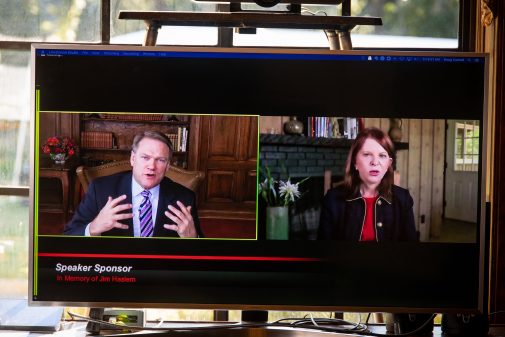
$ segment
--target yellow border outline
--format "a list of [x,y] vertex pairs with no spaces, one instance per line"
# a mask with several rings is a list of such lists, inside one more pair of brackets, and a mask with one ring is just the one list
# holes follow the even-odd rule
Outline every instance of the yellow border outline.
[[38,296],[38,233],[39,211],[39,144],[39,139],[40,135],[39,134],[40,120],[39,116],[40,110],[40,89],[37,89],[35,93],[36,98],[35,115],[35,137],[34,142],[35,146],[34,151],[34,189],[33,193],[34,201],[33,205],[34,205],[33,215],[34,219],[33,228],[34,233],[33,238],[33,262],[34,266],[33,279],[33,296]]
[[[35,173],[34,177],[35,181],[34,188],[34,236],[34,267],[36,272],[37,268],[37,257],[38,251],[37,247],[38,237],[61,237],[61,235],[38,235],[38,200],[39,164],[39,152],[40,148],[39,135],[39,118],[41,113],[70,114],[84,114],[88,113],[113,114],[143,114],[146,112],[116,112],[64,111],[40,110],[39,99],[39,90],[36,91],[36,96],[35,133]],[[224,116],[247,117],[256,117],[258,126],[257,153],[256,193],[255,228],[256,234],[255,238],[203,238],[203,240],[210,241],[219,241],[223,240],[236,241],[258,241],[258,193],[259,175],[260,131],[260,115],[226,114],[207,114],[195,113],[191,114],[185,113],[161,113],[148,113],[158,115],[211,116]],[[181,238],[161,237],[143,238],[147,240],[159,239],[166,240],[181,240]],[[133,239],[137,240],[142,238],[115,236],[107,236],[107,238],[124,239]],[[70,236],[66,236],[87,239],[98,239],[103,238],[100,236],[87,237],[77,236]],[[202,240],[202,238],[186,238],[183,240]],[[36,278],[33,283],[36,285]],[[34,296],[36,292],[34,288]],[[36,276],[34,272],[34,278]]]

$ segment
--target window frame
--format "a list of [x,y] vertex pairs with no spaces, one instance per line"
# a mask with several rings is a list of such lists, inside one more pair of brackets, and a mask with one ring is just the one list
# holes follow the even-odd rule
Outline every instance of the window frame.
[[[454,144],[454,163],[453,170],[456,172],[469,172],[467,173],[478,172],[478,167],[480,154],[479,149],[477,153],[473,153],[473,146],[469,144],[477,140],[477,148],[480,148],[479,135],[475,136],[474,132],[477,130],[480,134],[481,127],[479,123],[474,121],[460,120],[455,122],[453,138]],[[468,138],[467,130],[472,130],[472,136]],[[458,146],[458,141],[461,142],[461,146]],[[471,160],[467,158],[471,156]],[[470,151],[467,150],[471,147]]]
[[[475,51],[475,46],[477,23],[477,7],[469,0],[460,0],[459,13],[459,23],[458,46],[457,51]],[[93,44],[102,45],[110,45],[111,19],[111,0],[100,0],[100,41]],[[33,43],[38,41],[4,41],[0,40],[0,49],[20,51],[30,51],[32,42]],[[217,47],[233,47],[233,28],[219,27],[218,32]],[[12,187],[8,186],[0,186],[0,195],[29,196],[29,186],[24,186]],[[222,12],[229,11],[230,4],[218,4],[216,8],[218,12]],[[405,50],[397,48],[383,48],[389,50]],[[409,50],[431,50],[429,49],[415,48]],[[54,42],[46,42],[44,43],[61,44]],[[83,42],[80,44],[89,44],[89,42]],[[79,44],[79,42],[74,43]]]

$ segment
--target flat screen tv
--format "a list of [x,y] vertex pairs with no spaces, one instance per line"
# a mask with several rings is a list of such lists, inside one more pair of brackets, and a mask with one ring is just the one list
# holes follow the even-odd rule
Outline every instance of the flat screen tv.
[[[41,44],[32,46],[32,116],[30,304],[45,305],[234,309],[484,313],[486,309],[486,130],[486,84],[487,57],[483,54],[420,52],[189,48]],[[181,185],[169,185],[178,198],[185,198],[185,221],[196,224],[189,238],[179,238],[181,224],[167,216],[155,224],[155,236],[142,238],[128,214],[142,213],[133,200],[131,166],[143,159],[201,174],[199,181],[180,196]],[[345,185],[347,154],[360,131],[376,127],[392,137],[395,149],[383,158],[371,153],[376,166],[383,160],[394,169],[392,197],[378,194],[369,214],[374,216],[365,222],[363,190],[358,190],[354,198],[333,199]],[[150,154],[153,148],[146,145],[130,151],[135,134],[150,130],[166,135],[173,144],[171,159]],[[94,236],[92,223],[97,215],[82,215],[105,210],[100,200],[125,207],[115,211],[115,229]],[[98,179],[96,167],[126,165],[127,172],[115,175],[129,179],[126,193],[118,192],[118,180]],[[184,211],[174,200],[162,202],[162,185],[155,207],[167,211],[168,204]],[[365,241],[362,231],[367,221],[371,224],[371,241]],[[272,216],[273,206],[285,206],[284,215]],[[406,206],[398,210],[395,205],[402,197]],[[57,152],[67,153],[65,160],[55,158]],[[80,218],[80,229],[74,230],[75,218]],[[361,168],[354,160],[349,171]],[[390,207],[386,214],[376,207]],[[286,200],[286,188],[294,198]],[[337,212],[348,212],[336,220]]]

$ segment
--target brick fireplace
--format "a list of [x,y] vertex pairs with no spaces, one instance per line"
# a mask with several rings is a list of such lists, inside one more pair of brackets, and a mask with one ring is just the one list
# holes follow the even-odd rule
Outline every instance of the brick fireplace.
[[325,170],[331,170],[333,176],[343,176],[345,163],[351,142],[350,140],[344,139],[311,138],[303,136],[293,135],[278,135],[262,134],[260,137],[260,167],[268,166],[275,177],[285,179],[288,177],[323,177]]
[[[343,176],[348,152],[352,141],[347,139],[312,138],[299,135],[282,135],[260,134],[260,168],[268,167],[275,179],[285,180],[289,177],[292,182],[297,182],[307,177],[311,177],[302,184],[300,190],[304,194],[290,210],[290,239],[316,239],[319,221],[320,204],[324,195],[324,172],[330,169],[333,182],[340,180]],[[260,182],[265,178],[260,175]],[[263,218],[260,211],[259,220]]]

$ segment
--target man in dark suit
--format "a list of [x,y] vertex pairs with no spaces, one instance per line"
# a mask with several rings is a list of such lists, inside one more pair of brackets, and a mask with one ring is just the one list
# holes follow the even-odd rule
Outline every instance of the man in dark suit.
[[153,131],[144,131],[134,138],[130,159],[132,171],[120,173],[105,177],[98,178],[92,181],[72,220],[65,227],[65,235],[106,236],[167,237],[165,236],[190,238],[202,237],[198,219],[194,192],[166,177],[165,174],[170,164],[170,160],[173,149],[170,140],[164,134]]

